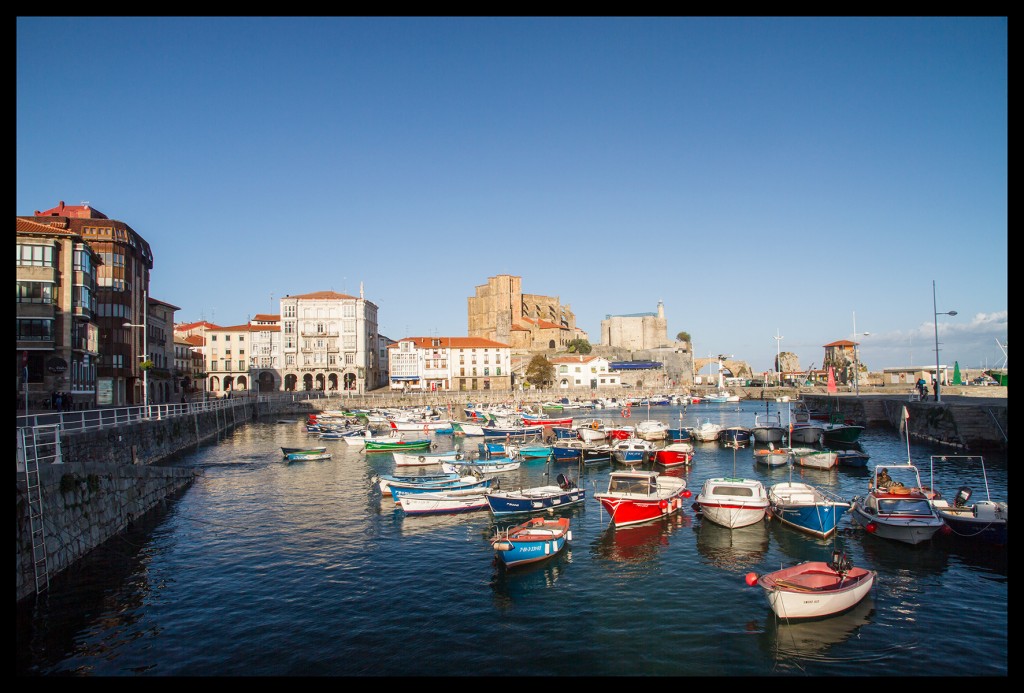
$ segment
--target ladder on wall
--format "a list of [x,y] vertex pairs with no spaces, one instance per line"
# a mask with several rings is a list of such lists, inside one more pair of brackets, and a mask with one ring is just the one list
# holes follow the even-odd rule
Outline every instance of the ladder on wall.
[[49,576],[45,538],[44,517],[41,483],[39,470],[41,463],[62,463],[59,425],[17,428],[18,466],[23,471],[26,484],[26,499],[28,511],[35,589],[37,595],[46,590],[49,585]]

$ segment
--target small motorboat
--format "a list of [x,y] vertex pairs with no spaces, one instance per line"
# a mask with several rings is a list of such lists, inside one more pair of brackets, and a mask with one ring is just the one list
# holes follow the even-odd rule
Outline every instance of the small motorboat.
[[617,527],[632,525],[657,519],[679,512],[682,508],[682,499],[690,497],[690,491],[685,488],[685,480],[679,477],[662,475],[654,471],[635,470],[611,471],[607,491],[595,494],[602,506],[611,515],[611,523]]
[[482,487],[447,491],[437,491],[426,493],[403,494],[400,500],[401,509],[408,515],[422,515],[453,514],[485,510],[489,507],[486,498],[490,491],[490,487]]
[[326,446],[319,447],[308,447],[304,448],[298,447],[282,447],[281,449],[284,457],[286,458],[290,455],[295,454],[313,454],[324,453],[328,450]]
[[769,443],[769,448],[755,448],[753,451],[754,458],[757,463],[765,465],[769,467],[777,467],[784,466],[792,460],[792,454],[789,448],[775,448],[773,444]]
[[530,519],[516,526],[503,530],[498,529],[491,543],[497,558],[508,568],[534,563],[553,557],[565,548],[567,542],[572,540],[569,517],[551,518],[538,518]]
[[755,479],[732,477],[717,477],[706,480],[693,505],[694,510],[711,522],[732,529],[748,526],[765,519],[769,503],[766,490],[762,483]]
[[288,453],[286,456],[286,462],[311,461],[332,459],[332,454],[327,452],[305,451],[307,452],[300,452]]
[[654,450],[654,462],[659,465],[666,467],[676,467],[690,464],[694,454],[694,448],[692,444],[688,442],[671,442],[666,447]]
[[810,561],[759,576],[755,573],[747,573],[745,580],[749,586],[761,586],[770,606],[778,617],[788,619],[819,618],[842,613],[851,609],[867,596],[873,586],[877,572],[853,566],[845,554],[833,550],[832,561]]
[[911,464],[877,466],[870,481],[868,494],[852,498],[850,516],[870,534],[883,538],[915,545],[929,540],[946,525],[932,505],[933,490],[922,487],[917,468]]
[[834,534],[841,519],[850,507],[850,503],[824,489],[809,484],[790,481],[773,484],[768,490],[769,507],[767,512],[768,516],[777,519],[784,525],[821,539],[826,539]]
[[586,489],[579,488],[575,481],[560,473],[557,477],[557,485],[547,485],[514,490],[494,490],[486,497],[491,511],[495,515],[504,515],[518,513],[542,512],[583,503],[586,497]]
[[[983,480],[985,484],[986,500],[979,500],[973,503],[969,502],[974,490],[967,486],[961,486],[951,502],[942,499],[937,493],[932,495],[932,505],[950,530],[949,535],[960,539],[1006,547],[1008,539],[1008,503],[991,500],[983,458],[979,456],[954,456],[944,455],[940,458],[969,461],[980,460]],[[931,460],[933,465],[936,456],[932,456]]]

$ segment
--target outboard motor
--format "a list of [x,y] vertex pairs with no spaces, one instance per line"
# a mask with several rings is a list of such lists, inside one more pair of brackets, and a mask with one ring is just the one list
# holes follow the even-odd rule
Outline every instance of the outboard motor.
[[959,489],[954,499],[954,507],[960,508],[966,505],[972,494],[972,489],[965,486]]
[[565,476],[565,475],[561,473],[556,477],[556,481],[559,487],[563,490],[569,490],[572,486],[572,481]]
[[828,564],[831,569],[838,573],[843,574],[847,573],[852,568],[852,562],[845,554],[835,549],[832,553],[832,561]]

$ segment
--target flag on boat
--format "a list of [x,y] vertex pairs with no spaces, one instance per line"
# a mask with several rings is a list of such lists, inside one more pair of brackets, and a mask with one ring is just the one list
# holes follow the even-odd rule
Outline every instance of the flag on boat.
[[901,436],[907,428],[909,419],[909,413],[905,405],[902,408],[901,419],[899,428]]

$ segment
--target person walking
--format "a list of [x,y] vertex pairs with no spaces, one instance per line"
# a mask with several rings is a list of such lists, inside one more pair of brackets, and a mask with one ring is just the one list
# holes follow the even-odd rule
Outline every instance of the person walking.
[[933,389],[935,401],[938,402],[939,400],[939,382],[937,377],[933,381]]

